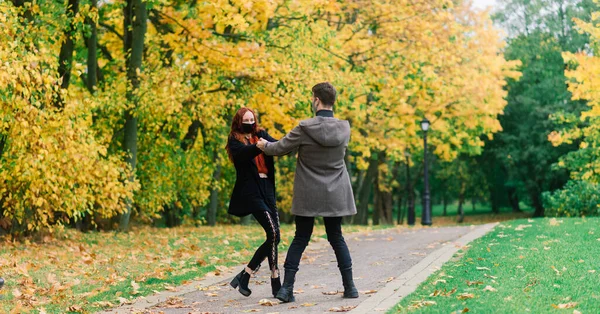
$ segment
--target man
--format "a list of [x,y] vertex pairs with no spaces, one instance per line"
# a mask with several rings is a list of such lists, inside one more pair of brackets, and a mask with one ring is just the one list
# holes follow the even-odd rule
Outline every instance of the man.
[[0,290],[3,286],[4,284],[4,279],[0,277]]
[[284,266],[285,270],[284,283],[276,297],[283,302],[294,302],[293,286],[303,252],[308,244],[313,230],[315,217],[323,217],[328,240],[333,248],[342,277],[344,289],[344,298],[358,298],[358,292],[352,279],[352,263],[350,253],[343,237],[341,227],[342,217],[357,214],[350,180],[344,160],[345,155],[350,136],[350,127],[348,121],[335,119],[333,109],[337,94],[332,84],[326,82],[315,85],[312,89],[312,109],[316,113],[316,117],[303,121],[278,142],[271,142],[261,139],[257,146],[268,155],[284,155],[297,149],[298,154],[294,184],[294,192],[291,212],[295,215],[296,230],[295,236],[289,248]]

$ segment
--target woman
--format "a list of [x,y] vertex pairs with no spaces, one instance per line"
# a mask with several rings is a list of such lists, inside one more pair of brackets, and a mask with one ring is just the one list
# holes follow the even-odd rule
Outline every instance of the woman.
[[277,261],[278,255],[277,247],[280,241],[279,220],[275,199],[275,173],[273,157],[264,155],[256,145],[260,137],[275,141],[266,131],[258,126],[254,112],[247,108],[240,108],[233,119],[226,149],[230,159],[234,164],[236,171],[236,181],[231,197],[228,213],[240,217],[252,214],[266,232],[266,240],[256,251],[253,257],[244,269],[230,283],[232,287],[237,288],[242,295],[248,296],[252,293],[248,286],[251,273],[257,272],[262,262],[267,257],[271,273],[271,284],[273,296],[276,296],[281,286]]

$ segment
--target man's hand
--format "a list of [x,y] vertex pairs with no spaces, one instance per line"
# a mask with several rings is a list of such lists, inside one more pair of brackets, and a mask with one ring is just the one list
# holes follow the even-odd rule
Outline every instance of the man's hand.
[[260,138],[256,145],[259,149],[264,150],[264,148],[266,145],[266,144],[268,141],[263,138]]

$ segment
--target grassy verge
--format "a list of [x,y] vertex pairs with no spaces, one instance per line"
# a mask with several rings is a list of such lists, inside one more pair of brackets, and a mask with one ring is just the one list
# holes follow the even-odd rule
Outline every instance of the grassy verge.
[[600,306],[600,292],[597,287],[600,277],[600,237],[599,218],[566,218],[562,219],[522,219],[503,223],[490,233],[472,243],[418,287],[416,291],[402,300],[397,306],[387,313],[460,313],[468,311],[478,313],[597,313]]
[[[56,313],[75,312],[84,313],[96,311],[127,302],[136,297],[148,295],[158,291],[173,289],[177,285],[202,278],[207,274],[221,271],[225,267],[237,265],[248,261],[256,248],[264,241],[264,231],[257,225],[245,226],[183,227],[168,229],[145,227],[139,227],[127,234],[107,232],[80,233],[73,230],[63,230],[47,236],[40,242],[15,242],[0,238],[0,276],[5,278],[6,284],[0,291],[0,313]],[[293,237],[294,229],[293,225],[282,225],[281,251],[286,250]],[[367,231],[384,227],[344,226],[345,232]],[[324,227],[316,226],[313,237],[324,237]]]

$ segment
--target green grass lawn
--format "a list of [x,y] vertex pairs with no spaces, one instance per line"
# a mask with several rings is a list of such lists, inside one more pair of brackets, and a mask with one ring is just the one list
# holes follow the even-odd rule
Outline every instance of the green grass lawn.
[[410,295],[406,297],[387,313],[459,313],[468,311],[474,313],[600,313],[600,218],[572,218],[546,219],[520,219],[502,223],[487,235],[473,242],[458,253],[438,271],[432,275]]
[[[466,202],[468,203],[463,204],[463,209],[465,216],[488,215],[493,213],[489,204],[476,203],[474,207],[471,202]],[[432,216],[435,217],[443,216],[443,205],[439,204],[432,204]],[[447,216],[457,216],[458,212],[458,203],[453,203],[447,205]],[[415,212],[417,217],[420,217],[422,212],[422,207],[419,199],[415,205]],[[508,207],[501,207],[499,210],[499,214],[503,214],[512,213],[512,208]],[[525,213],[532,213],[533,209],[524,204],[520,205],[521,210]]]

